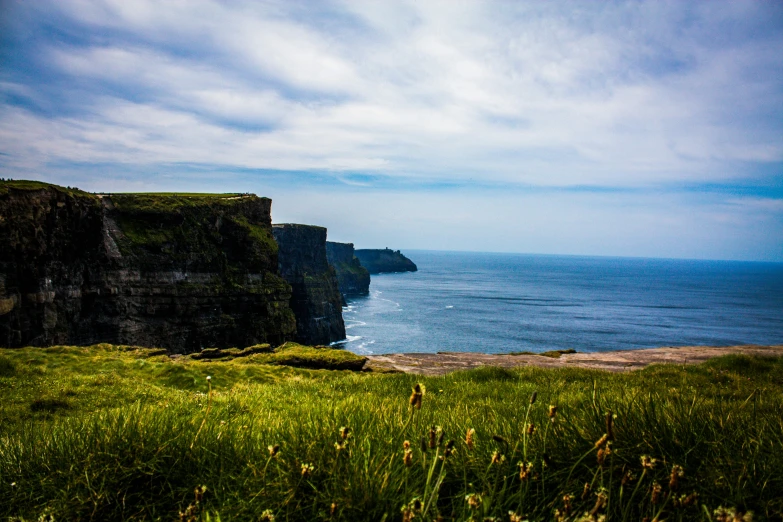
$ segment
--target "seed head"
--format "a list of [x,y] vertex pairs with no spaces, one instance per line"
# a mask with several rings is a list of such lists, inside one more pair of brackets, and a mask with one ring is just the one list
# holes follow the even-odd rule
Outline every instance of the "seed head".
[[466,433],[465,442],[465,443],[469,450],[472,450],[474,447],[474,441],[475,429],[471,428],[469,428]]
[[207,376],[206,379],[207,381],[211,381],[211,376]]
[[470,493],[465,498],[468,503],[469,508],[472,510],[477,510],[481,506],[482,502],[482,498],[479,494],[475,493]]
[[523,522],[523,517],[515,512],[514,511],[510,511],[508,512],[509,518],[509,522]]
[[434,449],[437,445],[437,436],[438,434],[437,431],[439,429],[434,426],[431,426],[428,433],[429,441],[429,448]]
[[315,469],[313,465],[311,464],[306,463],[302,463],[301,466],[301,475],[306,478],[311,476]]
[[276,457],[279,452],[280,449],[280,445],[276,444],[268,446],[268,450],[271,457]]
[[347,427],[344,426],[340,428],[340,436],[342,440],[347,440],[350,435],[351,428]]
[[273,522],[275,521],[275,517],[271,509],[267,509],[262,512],[260,519],[261,522]]
[[657,481],[653,483],[651,490],[651,503],[655,505],[659,503],[662,490],[661,485]]
[[531,462],[518,462],[518,466],[520,470],[519,477],[521,481],[526,481],[531,477],[532,473],[533,463]]
[[557,412],[557,406],[553,405],[549,405],[548,415],[552,423],[554,423]]
[[621,480],[621,484],[622,486],[626,486],[628,484],[633,482],[636,478],[636,477],[630,470],[626,471],[626,472]]
[[677,465],[673,465],[670,476],[670,480],[669,485],[670,490],[674,491],[678,489],[680,479],[684,478],[685,475],[684,470],[681,466]]
[[506,439],[499,435],[492,435],[492,439],[497,442],[502,444],[507,445],[508,443],[508,441]]
[[536,402],[537,396],[537,391],[534,391],[531,396],[530,399],[530,405],[532,405]]
[[605,447],[598,450],[597,455],[597,461],[599,466],[603,466],[606,459],[612,452],[611,449],[611,442],[607,441]]
[[412,408],[421,409],[423,396],[426,390],[423,384],[418,383],[414,386],[410,400],[410,404]]
[[595,444],[593,447],[598,448],[604,445],[609,439],[608,435],[604,434]]
[[563,511],[566,515],[570,514],[571,510],[571,502],[573,498],[571,494],[567,494],[562,497],[563,505]]
[[493,465],[500,464],[505,461],[505,456],[500,453],[501,452],[495,451],[492,456],[491,464]]
[[614,441],[613,422],[613,415],[612,411],[607,412],[605,417],[606,425],[606,433],[609,441]]
[[654,469],[657,463],[657,459],[649,457],[648,455],[644,455],[640,457],[641,464],[643,468],[650,470]]
[[337,504],[333,502],[330,507],[330,518],[332,515],[333,517],[336,512],[337,508]]
[[583,492],[581,498],[582,500],[586,500],[591,490],[591,487],[589,483],[585,483],[584,485]]
[[533,435],[533,434],[536,430],[536,428],[534,424],[533,423],[529,423],[526,429],[526,434],[529,436]]
[[443,457],[442,455],[441,459],[444,460],[452,455],[453,455],[454,451],[455,441],[453,440],[449,440],[446,444],[444,450]]

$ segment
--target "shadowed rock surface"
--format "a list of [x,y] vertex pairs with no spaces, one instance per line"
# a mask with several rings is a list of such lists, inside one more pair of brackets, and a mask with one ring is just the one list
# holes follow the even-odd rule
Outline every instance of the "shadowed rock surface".
[[0,346],[110,343],[162,347],[173,353],[193,352],[205,347],[247,346],[265,342],[276,345],[294,337],[296,322],[289,305],[292,289],[278,273],[278,249],[271,232],[271,200],[251,195],[116,194],[99,196],[38,182],[11,181],[0,184]]
[[328,264],[326,253],[326,229],[322,227],[297,224],[274,224],[273,233],[279,247],[279,268],[281,276],[291,285],[292,291],[290,306],[296,316],[296,340],[301,343],[311,345],[321,345],[345,339],[345,328],[342,316],[342,301],[335,269]]
[[695,346],[691,347],[670,347],[591,353],[580,353],[564,354],[559,357],[531,355],[489,354],[458,352],[422,353],[377,355],[368,356],[367,369],[390,370],[423,375],[442,375],[453,371],[466,370],[483,366],[496,366],[509,368],[527,366],[551,368],[572,367],[596,369],[616,372],[640,369],[652,364],[691,364],[700,363],[712,358],[730,354],[740,354],[777,357],[783,356],[783,345],[766,346],[742,345],[743,346],[720,347]]
[[362,266],[359,260],[354,254],[354,245],[351,243],[340,243],[327,241],[326,246],[327,259],[329,264],[336,270],[340,291],[344,296],[357,295],[367,295],[369,292],[370,278],[370,274],[367,269]]
[[386,248],[387,249],[363,249],[355,250],[355,255],[363,266],[372,274],[394,272],[417,271],[417,267],[411,260],[406,257],[398,250],[396,251]]

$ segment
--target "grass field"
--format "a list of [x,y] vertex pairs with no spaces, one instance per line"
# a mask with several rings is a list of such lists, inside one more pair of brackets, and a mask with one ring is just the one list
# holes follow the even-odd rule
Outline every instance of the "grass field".
[[[697,366],[656,366],[624,375],[576,369],[482,369],[427,379],[409,375],[293,368],[267,352],[231,359],[170,359],[158,351],[101,346],[89,348],[62,347],[0,350],[0,517],[10,520],[198,520],[644,520],[749,520],[780,520],[783,515],[783,360],[728,356]],[[305,350],[292,359],[296,364],[319,355]]]

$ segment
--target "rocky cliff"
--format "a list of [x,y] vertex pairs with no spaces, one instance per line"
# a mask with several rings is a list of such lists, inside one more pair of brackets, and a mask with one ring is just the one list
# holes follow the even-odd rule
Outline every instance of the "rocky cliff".
[[164,347],[173,352],[191,352],[203,347],[245,346],[265,342],[275,345],[294,337],[296,322],[290,306],[291,288],[278,272],[278,249],[271,230],[271,200],[250,195],[95,195],[42,183],[14,181],[0,184],[0,346],[109,343]]
[[296,317],[297,341],[306,344],[324,344],[345,339],[345,328],[342,316],[342,301],[335,269],[328,264],[326,250],[326,229],[322,227],[296,224],[274,224],[272,230],[279,247],[279,269],[282,276],[291,286],[293,293],[289,304]]
[[387,249],[363,249],[355,250],[355,255],[363,266],[372,274],[388,272],[396,272],[417,271],[417,266],[409,259],[402,254],[399,250],[395,251]]
[[328,263],[336,270],[340,291],[344,296],[355,295],[365,295],[369,293],[370,278],[370,274],[367,269],[362,266],[359,260],[354,254],[354,244],[348,243],[326,242],[326,249]]

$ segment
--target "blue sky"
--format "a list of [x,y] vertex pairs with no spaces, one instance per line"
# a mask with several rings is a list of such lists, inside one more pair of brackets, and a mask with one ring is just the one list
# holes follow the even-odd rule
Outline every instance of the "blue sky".
[[374,247],[783,261],[783,2],[651,2],[369,1],[256,2],[108,0],[0,0],[0,171],[3,177],[38,179],[95,191],[242,191],[272,197],[274,221],[327,225],[330,239]]

